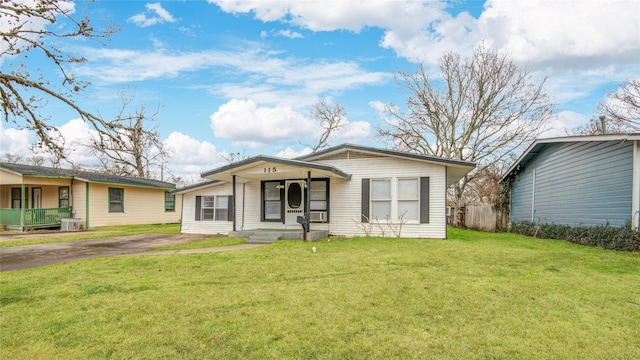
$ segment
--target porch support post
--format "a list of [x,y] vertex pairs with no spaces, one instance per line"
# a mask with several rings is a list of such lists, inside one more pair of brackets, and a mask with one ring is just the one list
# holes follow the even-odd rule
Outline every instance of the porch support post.
[[[305,206],[306,210],[305,212],[306,226],[307,234],[305,234],[305,237],[309,238],[308,237],[311,232],[310,225],[310,206],[311,184],[311,171],[308,171],[307,183],[306,190],[306,202]],[[304,239],[307,240],[309,239]]]
[[233,209],[230,209],[233,211],[232,216],[232,231],[235,232],[236,230],[236,180],[236,175],[232,175],[232,187],[233,205]]
[[22,182],[21,187],[21,192],[20,207],[21,211],[20,216],[20,231],[24,231],[25,222],[25,218],[26,198],[26,188],[24,182]]

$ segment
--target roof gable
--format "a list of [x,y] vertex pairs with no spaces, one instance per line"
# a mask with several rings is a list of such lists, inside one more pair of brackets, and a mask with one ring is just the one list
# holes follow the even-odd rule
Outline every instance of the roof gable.
[[333,176],[348,179],[352,176],[334,167],[300,160],[280,158],[271,156],[260,155],[227,165],[202,173],[202,177],[213,180],[220,180],[230,182],[235,175],[240,182],[255,180],[259,179],[264,180],[280,178],[285,175],[291,178],[306,178],[308,172],[314,173],[314,177],[323,176]]
[[475,167],[475,163],[471,162],[450,159],[407,152],[371,147],[346,143],[344,144],[329,148],[310,154],[301,156],[296,158],[297,160],[310,161],[318,160],[339,154],[343,154],[348,157],[353,152],[366,155],[385,156],[421,161],[443,164],[444,165],[455,165]]
[[371,158],[388,157],[393,158],[433,164],[447,167],[446,183],[447,187],[458,181],[476,167],[475,163],[471,162],[443,158],[393,150],[350,144],[346,143],[341,145],[329,148],[321,151],[296,158],[297,159],[307,161],[324,161],[338,159],[354,159]]
[[72,178],[88,182],[116,184],[131,186],[170,189],[174,189],[176,184],[155,180],[121,176],[96,172],[48,167],[36,166],[20,164],[4,163],[0,162],[0,168],[18,175],[33,177],[47,177]]
[[500,184],[515,174],[548,146],[555,143],[595,142],[601,142],[616,141],[620,142],[627,141],[640,141],[640,134],[633,133],[631,134],[610,134],[598,135],[576,136],[561,137],[536,139],[511,166],[500,180]]

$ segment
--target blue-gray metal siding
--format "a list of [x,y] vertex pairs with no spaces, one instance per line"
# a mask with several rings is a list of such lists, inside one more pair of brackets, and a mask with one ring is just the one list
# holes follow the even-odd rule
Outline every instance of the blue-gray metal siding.
[[609,224],[615,226],[622,226],[631,220],[632,212],[633,142],[606,141],[598,142],[549,143],[542,146],[539,152],[524,168],[519,174],[512,188],[511,214],[510,218],[512,222],[532,221],[536,223],[564,224],[574,226],[588,226]]

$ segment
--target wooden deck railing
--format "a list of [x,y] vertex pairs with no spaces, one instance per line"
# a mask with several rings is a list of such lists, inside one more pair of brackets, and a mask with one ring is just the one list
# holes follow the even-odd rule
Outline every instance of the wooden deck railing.
[[0,209],[0,224],[8,228],[23,227],[23,228],[52,227],[60,224],[62,218],[72,218],[72,212],[70,207],[64,208],[48,208],[24,209],[24,217],[21,222],[22,209]]

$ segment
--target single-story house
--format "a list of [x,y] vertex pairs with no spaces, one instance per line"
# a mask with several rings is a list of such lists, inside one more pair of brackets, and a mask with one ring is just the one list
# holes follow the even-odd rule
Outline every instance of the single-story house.
[[163,223],[176,223],[180,221],[182,199],[169,192],[175,189],[175,185],[168,182],[130,177],[126,177],[94,172],[7,163],[0,163],[0,225],[4,228],[12,230],[25,230],[60,226],[61,220],[69,218],[78,219],[77,224],[83,228],[104,226]]
[[500,182],[508,182],[511,187],[510,219],[511,223],[522,222],[543,223],[576,226],[596,226],[600,225],[623,226],[630,222],[636,229],[639,223],[640,201],[640,134],[606,134],[606,135],[562,137],[536,140],[509,169]]
[[368,235],[431,238],[446,238],[446,189],[476,167],[474,163],[364,146],[345,144],[293,159],[260,155],[202,173],[205,182],[180,189],[172,192],[183,196],[181,231],[185,233],[230,234],[248,238],[256,230],[277,231],[295,231],[298,239],[304,238],[310,240],[329,235],[348,236]]

